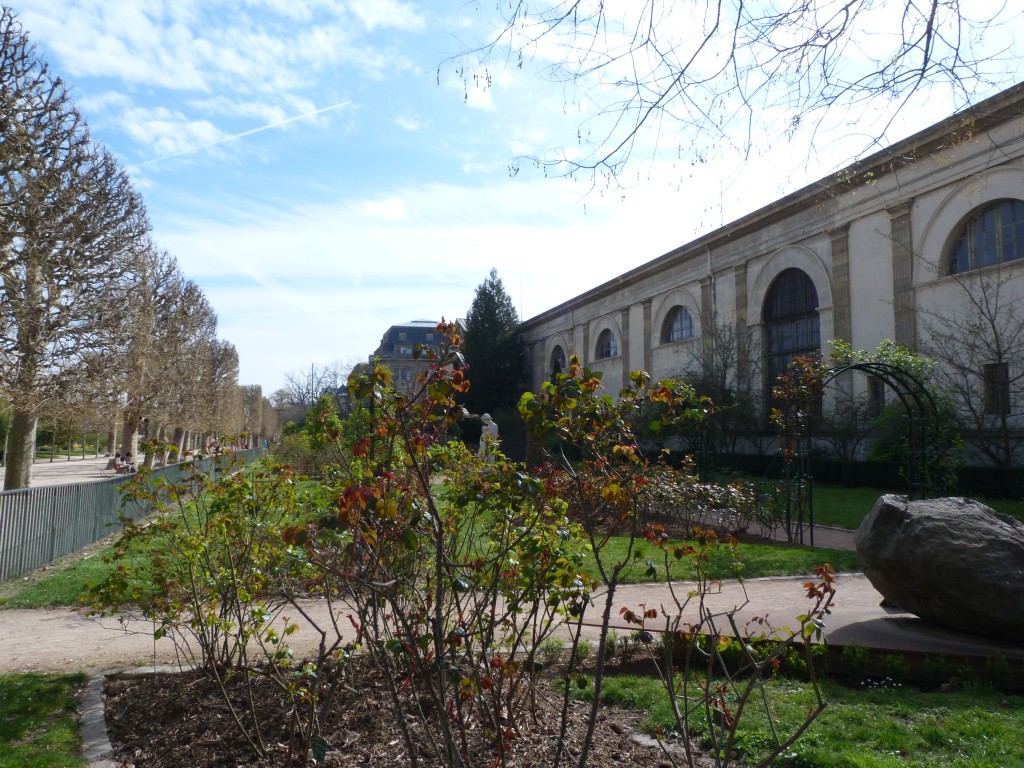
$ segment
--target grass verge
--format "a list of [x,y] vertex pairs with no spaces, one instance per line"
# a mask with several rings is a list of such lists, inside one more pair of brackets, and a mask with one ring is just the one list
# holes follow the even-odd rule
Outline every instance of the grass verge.
[[[879,488],[838,486],[815,483],[813,488],[814,519],[816,524],[826,525],[855,530],[880,496],[886,493],[902,494],[904,491],[887,491]],[[976,498],[982,503],[1000,512],[1024,521],[1024,501],[997,499]]]
[[[725,579],[741,577],[746,579],[773,576],[799,576],[812,574],[816,565],[828,563],[838,572],[859,571],[859,560],[855,552],[825,548],[814,548],[781,544],[740,544],[739,551],[742,567],[737,570],[728,551],[723,547],[713,554],[709,566],[710,578]],[[0,608],[39,608],[78,605],[80,596],[86,584],[97,584],[109,573],[112,566],[103,562],[104,548],[84,556],[73,556],[47,570],[38,572],[25,581],[11,582],[4,586]],[[643,583],[666,580],[666,568],[659,549],[642,542],[637,549],[640,555],[624,577],[624,583]],[[677,561],[670,557],[668,579],[689,580],[695,576],[692,564],[686,559]],[[626,557],[626,539],[613,537],[604,553],[610,563]],[[595,579],[600,577],[592,556],[584,567],[588,574]],[[648,558],[655,565],[655,573],[649,573]]]
[[19,674],[0,677],[0,768],[73,768],[86,765],[79,753],[81,746],[78,729],[76,692],[86,681],[86,675],[78,673],[62,675]]
[[86,584],[97,584],[110,573],[112,566],[103,562],[103,555],[110,550],[109,544],[99,544],[64,558],[52,565],[34,572],[27,577],[6,582],[0,585],[0,608],[37,608],[80,605],[79,599]]
[[816,524],[832,526],[853,530],[857,528],[865,516],[869,513],[879,496],[892,492],[876,488],[858,487],[851,488],[815,483],[812,488],[814,519]]
[[[995,692],[981,685],[950,693],[926,692],[910,687],[854,689],[826,680],[821,687],[829,706],[807,733],[773,765],[800,768],[993,768],[1024,765],[1024,696]],[[612,675],[605,680],[602,699],[604,703],[648,712],[647,727],[652,731],[659,726],[672,731],[674,725],[664,691],[654,678]],[[767,684],[768,704],[784,729],[800,722],[812,700],[812,692],[802,680],[780,679]],[[742,722],[737,746],[752,765],[772,740],[765,715],[751,708]],[[581,699],[589,696],[589,689],[580,690]]]
[[[859,558],[855,552],[826,548],[775,544],[745,543],[739,545],[740,568],[736,567],[730,551],[724,546],[714,551],[707,565],[709,576],[714,579],[749,578],[811,575],[818,564],[829,563],[836,572],[859,571]],[[642,583],[667,580],[689,580],[695,577],[694,565],[686,558],[675,560],[670,554],[667,572],[663,553],[657,548],[642,541],[635,549],[633,566],[624,574],[624,583]],[[623,561],[627,555],[627,538],[615,537],[609,541],[603,554],[607,563]],[[586,572],[595,579],[600,577],[592,555],[585,565]],[[677,542],[669,542],[670,549]]]

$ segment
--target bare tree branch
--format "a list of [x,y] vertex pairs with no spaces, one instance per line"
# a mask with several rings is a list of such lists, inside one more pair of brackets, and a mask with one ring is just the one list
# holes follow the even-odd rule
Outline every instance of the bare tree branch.
[[[993,31],[1017,20],[1008,2],[991,12],[950,0],[781,0],[732,0],[617,2],[582,1],[537,3],[495,2],[503,24],[488,42],[450,59],[441,66],[453,66],[467,88],[492,88],[495,69],[536,65],[543,76],[566,87],[566,105],[581,108],[577,148],[556,148],[544,155],[524,158],[547,171],[573,176],[585,173],[610,183],[618,179],[635,158],[642,162],[653,157],[666,137],[672,136],[678,157],[701,162],[719,143],[733,143],[748,151],[762,141],[769,145],[778,135],[777,126],[819,126],[833,107],[862,110],[871,105],[881,108],[881,124],[887,129],[916,93],[937,84],[952,86],[960,106],[970,105],[974,92],[1014,78],[1004,50],[990,50]],[[873,143],[885,140],[884,130],[873,137]]]

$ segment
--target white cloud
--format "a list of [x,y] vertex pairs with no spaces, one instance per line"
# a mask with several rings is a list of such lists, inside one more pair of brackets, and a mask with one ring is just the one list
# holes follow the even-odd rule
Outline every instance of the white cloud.
[[186,152],[195,148],[220,141],[225,138],[225,134],[207,120],[191,120],[181,113],[162,108],[150,109],[135,107],[125,111],[122,116],[125,131],[137,142],[147,147],[158,157],[173,155]]
[[404,201],[397,198],[375,201],[369,201],[356,206],[356,210],[366,217],[394,221],[406,219],[408,215]]
[[465,91],[465,101],[468,107],[490,111],[494,111],[495,107],[491,88],[476,87],[470,86]]
[[378,27],[388,27],[411,31],[421,31],[425,26],[425,18],[417,12],[414,3],[404,3],[397,0],[352,0],[351,7],[353,12],[370,31]]
[[425,124],[421,121],[412,117],[402,115],[395,118],[394,120],[395,124],[405,130],[413,132],[419,130],[424,127]]
[[22,17],[27,30],[48,40],[48,49],[55,54],[69,73],[77,77],[117,77],[129,83],[143,83],[168,88],[202,90],[208,87],[202,70],[205,59],[196,48],[195,39],[186,25],[194,20],[188,3],[135,2],[83,0],[79,2],[53,0],[46,3],[29,3]]
[[[287,94],[311,88],[317,84],[316,71],[341,64],[354,65],[378,76],[412,66],[403,52],[376,47],[355,38],[352,18],[339,3],[305,1],[293,8],[290,0],[244,0],[220,4],[166,3],[159,0],[26,0],[25,25],[47,41],[47,47],[67,72],[76,77],[113,77],[128,83],[180,91],[211,93],[229,89],[233,92]],[[352,10],[367,28],[422,29],[424,21],[411,5],[390,1],[357,3]]]
[[109,91],[93,95],[76,98],[76,105],[85,113],[103,113],[109,110],[123,110],[132,106],[132,100],[128,95],[115,91]]
[[312,112],[317,106],[305,99],[289,99],[289,107],[288,111],[281,105],[259,100],[238,100],[226,95],[219,95],[212,98],[192,100],[188,102],[190,106],[199,112],[239,117],[254,118],[258,124],[272,124],[279,123],[296,115]]

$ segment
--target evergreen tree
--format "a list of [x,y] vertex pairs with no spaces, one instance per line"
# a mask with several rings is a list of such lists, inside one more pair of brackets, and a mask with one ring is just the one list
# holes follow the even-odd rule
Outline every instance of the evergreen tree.
[[471,387],[464,404],[470,412],[479,414],[515,405],[523,390],[522,379],[522,351],[518,333],[519,319],[511,297],[507,293],[496,270],[492,268],[489,277],[477,287],[475,297],[467,315],[467,327],[464,340],[463,353],[469,368],[467,374]]

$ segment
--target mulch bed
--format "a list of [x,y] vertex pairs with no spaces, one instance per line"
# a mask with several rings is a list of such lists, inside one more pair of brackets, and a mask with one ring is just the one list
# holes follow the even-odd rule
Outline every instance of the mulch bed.
[[[273,685],[262,681],[253,686],[268,757],[258,758],[236,724],[215,683],[198,672],[108,678],[105,689],[106,718],[118,768],[233,768],[315,764],[304,755],[287,762],[289,725],[284,699]],[[330,746],[323,761],[316,765],[337,767],[404,766],[411,765],[400,729],[395,724],[388,688],[367,669],[366,673],[353,675],[349,680],[358,680],[358,690],[347,689],[321,723],[321,732]],[[625,764],[658,767],[672,765],[659,747],[640,744],[631,737],[640,731],[642,714],[603,707],[587,764],[596,768],[620,768]],[[541,693],[551,704],[533,721],[528,718],[521,736],[512,741],[505,765],[511,768],[551,766],[558,735],[556,704],[561,702],[557,693],[544,683]],[[563,765],[576,765],[590,704],[574,701],[565,747],[569,757],[563,756]],[[439,766],[437,754],[420,723],[410,716],[420,766]],[[495,753],[482,745],[472,765],[495,766]],[[243,702],[244,687],[236,684],[231,694]]]

